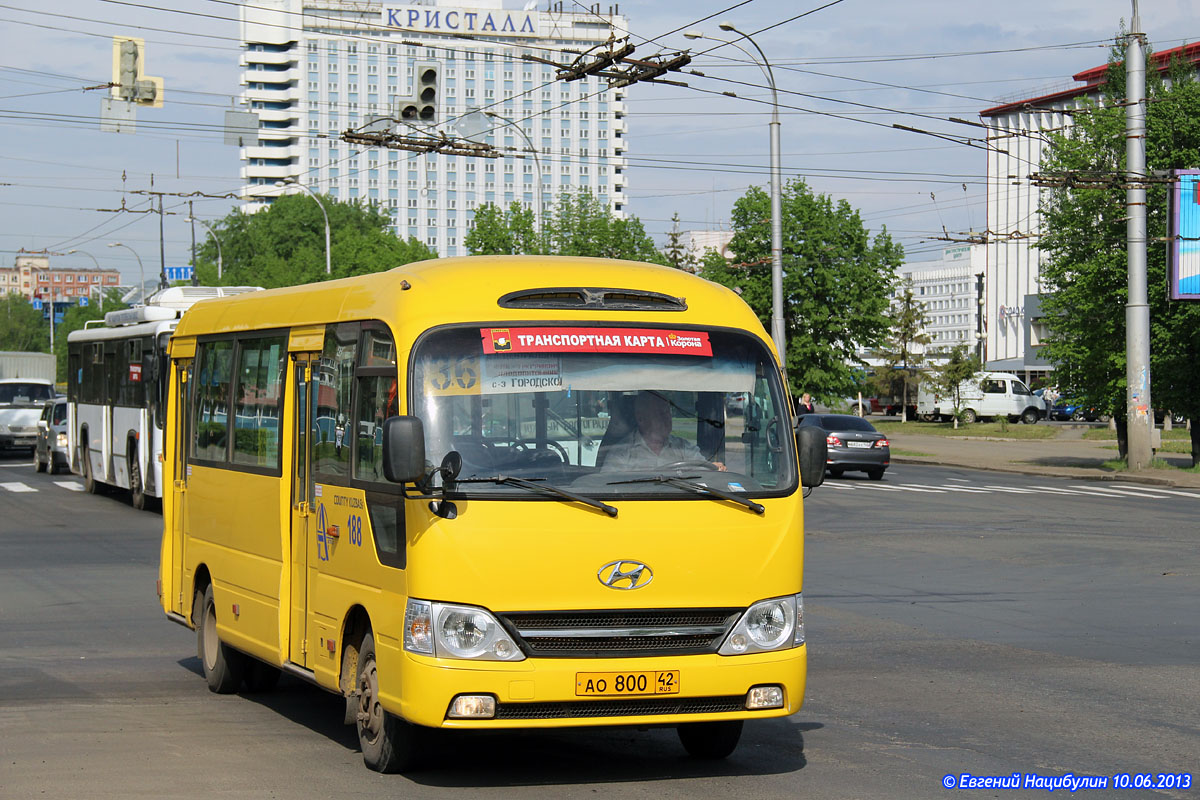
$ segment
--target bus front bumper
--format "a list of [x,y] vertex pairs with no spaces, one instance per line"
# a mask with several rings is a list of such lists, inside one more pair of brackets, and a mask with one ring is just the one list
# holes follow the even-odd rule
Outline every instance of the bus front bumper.
[[[803,701],[806,677],[806,649],[803,645],[783,651],[735,656],[709,654],[672,657],[604,659],[559,659],[533,658],[514,663],[454,661],[404,653],[401,657],[403,697],[399,699],[399,714],[411,723],[432,727],[480,729],[617,725],[673,725],[678,723],[780,717],[799,711]],[[586,675],[647,675],[652,687],[654,673],[676,672],[678,681],[676,692],[590,696],[580,691]],[[459,696],[493,698],[495,715],[489,718],[451,718],[451,706]],[[779,687],[782,703],[777,707],[748,710],[747,699],[752,687]]]

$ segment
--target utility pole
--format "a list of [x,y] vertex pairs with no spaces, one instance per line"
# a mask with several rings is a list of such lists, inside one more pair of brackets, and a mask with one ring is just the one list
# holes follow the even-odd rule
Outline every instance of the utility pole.
[[1132,15],[1125,56],[1127,79],[1126,101],[1127,215],[1127,265],[1128,295],[1126,307],[1127,447],[1127,466],[1132,470],[1147,468],[1151,463],[1153,422],[1150,387],[1149,318],[1146,248],[1147,244],[1146,203],[1145,120],[1145,63],[1140,19],[1137,0],[1132,0]]
[[190,228],[191,232],[191,261],[192,269],[191,286],[199,286],[198,276],[196,269],[196,251],[195,228],[195,219],[193,211],[193,201],[188,200]]

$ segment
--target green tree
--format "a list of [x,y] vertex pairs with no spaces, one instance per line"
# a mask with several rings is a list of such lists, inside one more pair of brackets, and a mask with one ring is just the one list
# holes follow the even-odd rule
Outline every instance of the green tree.
[[677,212],[671,218],[672,227],[668,234],[667,244],[663,251],[663,255],[669,265],[675,268],[691,272],[696,270],[697,262],[694,252],[684,247],[682,243],[682,233],[679,228],[680,217]]
[[947,360],[935,369],[933,379],[938,394],[944,395],[950,399],[954,410],[953,419],[953,427],[957,430],[962,406],[962,391],[964,382],[974,378],[982,367],[977,357],[969,352],[965,344],[959,344],[950,350]]
[[84,328],[87,322],[101,319],[110,311],[129,308],[121,299],[121,291],[113,287],[106,292],[101,303],[84,306],[73,306],[65,312],[62,322],[56,326],[54,351],[57,365],[57,380],[64,383],[67,379],[68,333]]
[[[217,279],[217,246],[210,235],[198,250],[196,267],[200,283],[208,285],[256,285],[270,288],[326,280],[325,259],[324,218],[316,202],[306,194],[282,195],[264,210],[250,214],[235,210],[213,226],[220,241],[223,269],[221,279]],[[415,261],[436,258],[436,252],[414,239],[402,240],[390,231],[391,218],[375,206],[356,201],[347,203],[322,194],[321,200],[328,214],[331,234],[331,261],[333,278],[383,271]]]
[[10,293],[0,297],[0,350],[35,352],[47,352],[49,348],[49,323],[42,315],[42,311],[34,309],[30,301],[20,294]]
[[928,321],[925,315],[923,304],[916,299],[912,289],[912,284],[909,280],[904,282],[898,296],[893,300],[888,314],[891,326],[887,339],[878,353],[883,365],[876,369],[875,382],[881,390],[892,397],[899,397],[901,402],[901,422],[907,421],[907,411],[911,390],[917,383],[925,358],[925,350],[932,338],[924,331]]
[[[1110,178],[1108,186],[1085,185],[1072,181],[1048,193],[1042,208],[1042,236],[1038,244],[1047,257],[1041,272],[1048,332],[1046,354],[1055,365],[1062,394],[1115,415],[1121,453],[1124,457],[1127,427],[1126,412],[1125,304],[1127,300],[1126,212],[1120,175],[1125,168],[1124,66],[1113,52],[1101,101],[1072,116],[1075,124],[1064,133],[1053,134],[1041,166],[1042,173]],[[1179,412],[1196,422],[1200,416],[1200,304],[1168,300],[1165,247],[1147,247],[1148,291],[1150,305],[1152,398],[1157,406]],[[1165,83],[1152,65],[1147,68],[1147,171],[1200,166],[1200,86],[1193,68],[1174,64]],[[1151,244],[1168,236],[1168,185],[1151,184],[1147,192],[1147,227]],[[1192,465],[1200,464],[1200,424],[1192,424]]]
[[543,254],[547,251],[544,239],[537,231],[535,214],[514,201],[506,212],[491,203],[484,204],[475,213],[473,226],[464,239],[464,245],[472,254],[487,255]]
[[519,203],[513,203],[506,212],[491,204],[486,204],[476,211],[474,228],[463,241],[470,253],[481,255],[506,254],[548,254],[623,259],[664,264],[666,260],[636,217],[619,218],[587,189],[583,188],[574,193],[563,193],[547,214],[540,232],[536,230],[533,212],[524,210]]
[[[890,326],[887,314],[897,267],[903,262],[903,247],[892,241],[885,228],[872,239],[856,210],[843,200],[835,204],[829,196],[816,194],[798,178],[782,186],[783,268],[783,310],[787,348],[784,360],[793,393],[806,391],[828,402],[853,394],[861,386],[865,363],[859,353],[879,348]],[[753,187],[733,205],[732,219],[734,234],[730,247],[738,262],[731,264],[711,250],[704,258],[701,275],[739,291],[769,331],[772,303],[771,278],[771,220],[769,195],[761,188]]]

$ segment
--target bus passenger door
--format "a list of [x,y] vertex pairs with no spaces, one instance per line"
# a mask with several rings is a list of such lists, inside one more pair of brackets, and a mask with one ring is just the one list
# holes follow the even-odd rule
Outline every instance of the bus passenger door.
[[175,361],[174,395],[171,399],[175,416],[174,435],[171,443],[172,471],[171,499],[172,519],[173,561],[172,570],[174,574],[176,595],[172,600],[172,606],[181,612],[188,607],[189,599],[182,596],[186,585],[184,580],[186,559],[184,554],[187,511],[187,484],[189,476],[188,451],[191,410],[188,400],[192,373],[192,361]]
[[292,487],[291,508],[290,610],[289,660],[296,665],[307,667],[307,624],[309,603],[308,562],[309,541],[313,524],[312,510],[313,490],[311,460],[312,447],[311,438],[314,388],[313,373],[319,354],[302,354],[292,353],[292,375],[295,407],[291,473],[290,483]]

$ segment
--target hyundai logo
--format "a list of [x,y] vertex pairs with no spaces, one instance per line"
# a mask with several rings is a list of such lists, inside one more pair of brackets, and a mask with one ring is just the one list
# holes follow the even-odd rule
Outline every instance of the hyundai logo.
[[653,573],[649,566],[639,561],[633,560],[617,560],[608,563],[601,567],[597,574],[600,582],[609,588],[620,590],[630,590],[642,588],[650,583],[653,579]]

